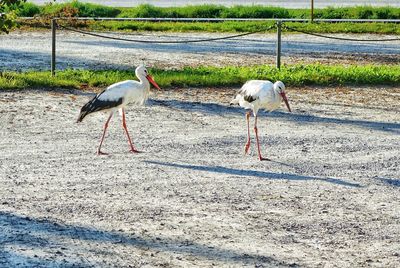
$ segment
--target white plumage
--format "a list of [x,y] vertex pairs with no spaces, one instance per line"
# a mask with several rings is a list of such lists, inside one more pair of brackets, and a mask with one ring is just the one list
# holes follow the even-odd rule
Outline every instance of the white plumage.
[[[273,83],[267,80],[250,80],[244,84],[235,98],[231,101],[231,105],[238,104],[243,108],[252,110],[253,114],[255,118],[254,129],[256,136],[259,160],[268,160],[267,158],[263,158],[261,154],[258,135],[257,122],[257,114],[260,109],[264,109],[268,111],[272,111],[280,107],[282,100],[284,101],[289,111],[291,112],[290,106],[287,99],[285,92],[285,85],[280,81]],[[250,112],[247,112],[246,115],[248,135],[247,142],[245,145],[245,154],[247,154],[249,150],[250,146],[250,135],[249,122]]]
[[140,81],[130,80],[123,81],[111,85],[92,99],[82,107],[77,122],[80,122],[89,114],[99,111],[111,111],[108,119],[105,124],[103,133],[97,153],[100,154],[106,154],[101,151],[101,147],[103,142],[108,124],[114,112],[119,109],[122,115],[123,127],[127,135],[129,144],[132,152],[140,152],[135,149],[131,141],[126,125],[124,108],[128,103],[142,104],[146,101],[149,95],[150,87],[151,82],[156,88],[160,89],[158,85],[148,73],[147,69],[143,66],[136,67],[135,73],[139,80]]
[[[111,101],[116,101],[122,97],[124,102],[120,106],[125,106],[130,103],[139,104],[143,105],[147,99],[149,94],[150,85],[148,81],[143,79],[144,80],[140,82],[133,80],[128,80],[116,83],[108,87],[99,97],[100,100]],[[118,106],[114,108],[119,108]],[[144,84],[147,82],[147,85]]]

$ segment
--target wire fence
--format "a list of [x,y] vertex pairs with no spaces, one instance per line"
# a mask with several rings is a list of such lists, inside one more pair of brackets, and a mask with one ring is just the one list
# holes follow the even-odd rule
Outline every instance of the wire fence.
[[[228,22],[232,21],[261,22],[263,21],[268,22],[300,22],[305,23],[310,22],[310,19],[306,19],[282,18],[279,19],[275,18],[156,18],[115,18],[93,17],[73,17],[72,20],[83,21],[129,21],[152,22]],[[400,23],[400,19],[314,19],[313,22],[338,23],[348,23],[346,22],[355,23]],[[57,20],[69,20],[72,18],[66,17],[58,17]],[[26,17],[20,19],[35,19],[32,17]]]
[[[353,42],[381,42],[400,41],[400,38],[381,38],[377,39],[375,38],[363,39],[343,37],[322,34],[304,30],[286,25],[286,22],[307,22],[310,20],[294,19],[211,19],[191,19],[153,18],[74,18],[74,20],[113,20],[136,21],[177,21],[190,22],[197,21],[204,22],[211,21],[215,22],[226,21],[269,21],[273,20],[275,23],[271,26],[258,30],[221,37],[183,40],[146,40],[121,37],[122,33],[118,32],[99,32],[83,30],[63,25],[57,23],[57,20],[63,20],[63,18],[56,18],[52,20],[52,53],[51,70],[53,75],[55,74],[56,58],[56,29],[58,28],[95,37],[120,41],[139,43],[168,44],[193,43],[210,42],[231,39],[268,31],[274,28],[277,30],[276,51],[276,67],[280,69],[281,61],[281,41],[282,30],[288,30],[322,38],[330,39]],[[314,20],[314,22],[328,22],[332,23],[351,22],[363,23],[368,22],[400,23],[400,20],[351,20],[345,19],[343,20]],[[118,37],[109,35],[120,35]]]
[[400,38],[396,38],[380,39],[365,39],[349,38],[332,36],[320,34],[302,30],[297,28],[290,27],[286,25],[285,24],[284,29],[290,30],[296,32],[298,32],[309,35],[314,36],[330,39],[347,41],[358,42],[379,42],[396,41],[400,41]]
[[[90,32],[81,30],[74,28],[59,25],[60,28],[75,32],[106,39],[139,43],[149,43],[166,44],[189,43],[208,42],[221,40],[225,40],[234,38],[241,37],[253,34],[267,31],[275,27],[274,25],[262,30],[260,30],[233,35],[223,37],[213,38],[196,39],[188,40],[173,40],[169,41],[165,40],[151,40],[131,39],[108,36],[103,34],[99,34],[95,32]],[[116,34],[118,33],[112,32],[107,32],[105,33],[112,34]]]

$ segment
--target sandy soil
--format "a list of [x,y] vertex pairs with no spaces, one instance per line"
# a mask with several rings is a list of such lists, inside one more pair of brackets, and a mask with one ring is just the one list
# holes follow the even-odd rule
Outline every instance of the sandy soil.
[[48,92],[44,91],[0,92],[0,267],[226,267],[397,267],[400,262],[400,138],[400,88],[317,88],[287,89],[293,110],[291,115],[283,109],[272,113],[262,113],[259,122],[264,154],[274,161],[258,162],[253,141],[251,155],[242,155],[246,135],[244,113],[240,108],[227,106],[236,89],[191,89],[154,92],[146,107],[128,107],[127,121],[136,146],[145,153],[130,154],[119,116],[113,117],[104,147],[110,156],[97,156],[95,152],[106,116],[100,113],[89,118],[81,124],[75,124],[79,109],[90,97],[90,93],[71,91]]
[[[181,68],[185,66],[197,66],[201,65],[212,66],[246,66],[266,64],[274,65],[276,61],[276,34],[256,34],[227,40],[182,44],[159,44],[135,43],[111,40],[58,30],[57,34],[56,55],[56,70],[70,68],[99,69],[131,69],[135,66],[145,63],[147,67],[168,68]],[[400,41],[382,42],[352,42],[328,39],[301,34],[286,34],[282,35],[282,64],[308,63],[337,64],[400,64]],[[0,35],[0,70],[49,70],[51,57],[51,33],[47,31],[16,31],[8,35]],[[159,41],[194,40],[225,37],[233,34],[225,33],[164,33],[144,32],[131,35],[109,35],[109,36],[150,41]],[[356,38],[366,40],[399,38],[395,35],[353,34],[335,34],[334,36],[348,38]]]

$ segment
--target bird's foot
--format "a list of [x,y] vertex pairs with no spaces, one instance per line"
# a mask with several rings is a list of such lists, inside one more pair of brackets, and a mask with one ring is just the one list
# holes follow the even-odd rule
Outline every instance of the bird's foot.
[[99,150],[97,151],[97,155],[110,155],[107,153],[105,153]]
[[273,161],[271,159],[267,158],[266,158],[259,156],[259,160],[262,161]]
[[130,152],[133,153],[142,153],[142,151],[140,151],[134,148],[131,148]]
[[245,155],[249,153],[250,143],[246,143],[244,147],[244,153]]

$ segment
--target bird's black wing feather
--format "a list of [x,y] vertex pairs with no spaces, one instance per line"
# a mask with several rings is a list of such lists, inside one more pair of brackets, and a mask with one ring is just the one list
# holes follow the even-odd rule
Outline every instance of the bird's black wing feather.
[[244,95],[244,100],[250,103],[258,99],[258,95],[257,97],[250,95]]
[[115,100],[103,100],[99,97],[105,92],[103,91],[97,95],[91,100],[82,107],[77,122],[81,122],[88,114],[95,112],[112,108],[116,107],[121,104],[122,104],[124,98],[120,98]]

